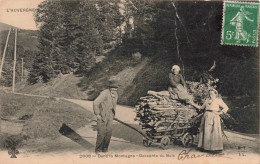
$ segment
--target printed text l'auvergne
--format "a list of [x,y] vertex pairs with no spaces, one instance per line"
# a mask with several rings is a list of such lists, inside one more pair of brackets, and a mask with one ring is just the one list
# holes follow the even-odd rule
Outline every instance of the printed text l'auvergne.
[[7,7],[6,12],[18,12],[16,13],[23,12],[33,12],[37,9],[33,8],[8,8]]

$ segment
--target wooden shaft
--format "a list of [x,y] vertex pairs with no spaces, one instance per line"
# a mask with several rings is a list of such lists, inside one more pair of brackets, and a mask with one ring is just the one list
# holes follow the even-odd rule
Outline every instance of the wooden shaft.
[[9,38],[11,30],[11,28],[10,28],[8,33],[6,41],[4,50],[1,62],[0,71],[0,80],[2,75],[2,70],[4,62],[6,51]]
[[12,91],[14,94],[15,82],[15,71],[16,67],[15,69],[16,65],[16,51],[17,37],[17,29],[15,29],[15,39],[14,54],[14,58],[13,73],[13,80]]
[[22,82],[24,77],[24,72],[23,68],[24,62],[23,57],[22,60]]
[[144,132],[128,124],[116,118],[114,118],[114,120],[132,129],[136,131],[148,140],[153,140],[147,136]]

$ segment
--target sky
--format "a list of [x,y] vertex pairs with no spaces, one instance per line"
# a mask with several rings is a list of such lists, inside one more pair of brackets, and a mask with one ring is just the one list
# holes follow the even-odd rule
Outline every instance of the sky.
[[[0,22],[7,24],[23,29],[37,30],[36,24],[35,23],[33,14],[32,10],[37,8],[38,5],[45,0],[0,0]],[[121,0],[121,2],[124,2],[126,0]],[[125,7],[123,6],[121,5],[121,7]],[[126,25],[121,25],[124,26]]]
[[0,0],[0,22],[14,26],[23,29],[37,30],[33,15],[33,9],[36,9],[39,3],[40,4],[43,0]]

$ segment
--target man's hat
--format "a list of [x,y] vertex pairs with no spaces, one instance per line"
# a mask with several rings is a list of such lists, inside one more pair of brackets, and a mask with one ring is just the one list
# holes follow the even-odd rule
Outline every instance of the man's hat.
[[111,88],[118,88],[120,86],[116,80],[109,80],[109,85],[107,85]]

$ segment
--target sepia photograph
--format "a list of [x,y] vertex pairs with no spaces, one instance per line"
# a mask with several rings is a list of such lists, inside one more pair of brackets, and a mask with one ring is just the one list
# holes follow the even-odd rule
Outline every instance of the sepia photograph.
[[259,111],[259,38],[260,0],[113,0],[0,0],[0,147],[0,163],[13,164],[58,164],[62,163],[71,164],[101,163],[112,164],[118,163],[167,164],[180,163],[217,164],[260,164]]

